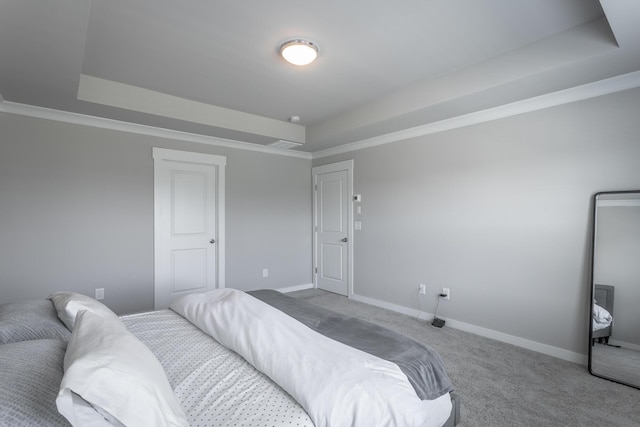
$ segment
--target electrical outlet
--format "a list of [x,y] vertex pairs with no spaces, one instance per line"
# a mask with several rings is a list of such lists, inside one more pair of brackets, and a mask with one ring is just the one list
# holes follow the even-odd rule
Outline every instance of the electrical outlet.
[[444,294],[447,296],[441,297],[446,300],[450,300],[450,288],[443,288],[442,290],[442,294]]
[[422,294],[426,294],[426,285],[424,284],[419,284],[419,293]]
[[269,273],[267,268],[264,268],[262,271],[262,277],[264,278],[268,277]]
[[103,300],[104,298],[104,288],[96,288],[95,291],[95,299],[98,300]]

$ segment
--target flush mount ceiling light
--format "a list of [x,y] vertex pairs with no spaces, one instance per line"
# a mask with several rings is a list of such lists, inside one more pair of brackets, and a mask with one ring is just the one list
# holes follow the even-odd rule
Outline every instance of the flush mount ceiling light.
[[280,48],[280,53],[285,60],[292,64],[300,66],[306,65],[312,62],[316,59],[318,52],[318,47],[313,42],[302,39],[293,39],[295,40],[290,40],[282,44]]

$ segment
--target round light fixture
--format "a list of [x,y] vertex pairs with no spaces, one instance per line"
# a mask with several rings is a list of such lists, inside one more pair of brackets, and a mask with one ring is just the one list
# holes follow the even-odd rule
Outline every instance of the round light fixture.
[[303,39],[295,39],[283,43],[280,48],[280,53],[285,60],[292,64],[300,66],[306,65],[314,61],[318,54],[318,48],[314,43]]

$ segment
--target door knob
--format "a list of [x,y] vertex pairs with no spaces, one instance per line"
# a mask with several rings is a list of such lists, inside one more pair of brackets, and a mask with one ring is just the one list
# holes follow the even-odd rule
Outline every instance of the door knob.
[[212,244],[214,244],[216,242],[215,239],[211,238],[213,239],[210,239],[209,243]]
[[341,240],[343,242],[348,242],[348,240],[346,237]]

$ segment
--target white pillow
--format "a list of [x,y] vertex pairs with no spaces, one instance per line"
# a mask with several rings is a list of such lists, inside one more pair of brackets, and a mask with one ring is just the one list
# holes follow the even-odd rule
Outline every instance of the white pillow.
[[92,425],[157,426],[189,426],[186,417],[169,384],[164,371],[160,363],[146,346],[128,331],[117,316],[104,318],[89,311],[82,310],[77,314],[76,324],[67,348],[64,361],[64,373],[56,402],[58,410],[74,427]]
[[81,310],[87,310],[103,317],[108,317],[117,318],[117,315],[106,306],[98,301],[88,296],[73,292],[62,291],[51,294],[48,299],[52,301],[60,319],[70,331],[73,331],[77,313]]

